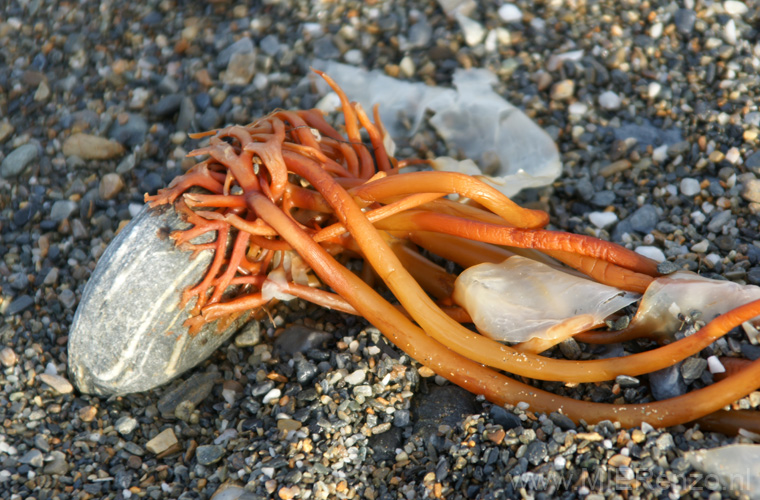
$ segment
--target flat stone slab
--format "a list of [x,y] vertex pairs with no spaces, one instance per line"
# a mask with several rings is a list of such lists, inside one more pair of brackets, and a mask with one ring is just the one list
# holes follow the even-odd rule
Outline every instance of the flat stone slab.
[[[192,252],[179,250],[168,236],[171,231],[189,227],[169,205],[151,209],[146,206],[117,236],[103,254],[85,288],[69,334],[68,351],[70,378],[81,392],[102,395],[120,395],[149,390],[165,383],[206,359],[240,327],[241,321],[218,333],[216,322],[208,324],[196,336],[190,336],[183,325],[189,314],[192,303],[182,310],[179,306],[182,291],[201,280],[214,255],[212,251],[203,251],[191,260]],[[211,233],[204,236],[206,241],[214,239]],[[199,237],[193,242],[203,242]]]

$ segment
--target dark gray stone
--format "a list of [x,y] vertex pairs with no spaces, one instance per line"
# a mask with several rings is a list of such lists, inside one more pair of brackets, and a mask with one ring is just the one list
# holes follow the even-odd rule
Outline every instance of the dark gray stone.
[[193,101],[190,97],[184,97],[181,102],[176,124],[176,129],[179,131],[190,131],[192,128],[196,111]]
[[160,101],[150,109],[154,115],[159,118],[166,118],[171,116],[179,110],[183,97],[181,94],[170,94],[158,100]]
[[686,385],[680,371],[681,362],[672,366],[649,374],[649,378],[650,386],[653,397],[657,400],[663,400],[679,396],[686,393]]
[[543,442],[538,440],[534,440],[527,445],[525,456],[532,465],[536,466],[540,464],[545,458],[548,454],[547,445]]
[[378,463],[391,460],[395,457],[395,450],[402,446],[402,429],[397,427],[393,427],[386,432],[379,434],[371,435],[367,440],[367,444],[373,452],[373,458]]
[[38,158],[39,152],[38,146],[34,144],[29,143],[18,147],[13,151],[7,155],[0,165],[0,177],[9,178],[19,175],[27,166]]
[[196,453],[196,457],[200,465],[210,465],[216,463],[224,457],[225,453],[224,447],[217,445],[202,445],[197,448]]
[[324,36],[314,41],[313,46],[313,51],[316,58],[323,59],[335,59],[339,58],[341,54],[340,51],[329,36]]
[[563,414],[556,412],[552,412],[549,417],[553,423],[563,430],[572,430],[576,429],[576,424],[567,416]]
[[753,152],[745,161],[745,166],[751,170],[755,173],[760,173],[760,150]]
[[285,329],[277,338],[274,343],[274,348],[285,354],[291,356],[297,352],[304,353],[312,349],[320,348],[329,340],[333,338],[331,334],[323,331],[310,328],[300,325],[294,325]]
[[189,402],[192,406],[196,406],[202,402],[211,392],[217,379],[222,378],[218,372],[195,373],[180,385],[164,394],[158,402],[157,406],[160,413],[166,418],[174,415],[176,407],[183,402]]
[[[180,293],[202,278],[212,258],[212,251],[204,251],[191,260],[191,252],[178,250],[168,235],[171,231],[188,227],[170,206],[154,209],[146,208],[121,231],[104,253],[83,292],[68,339],[69,368],[72,380],[82,392],[110,395],[145,391],[163,384],[203,361],[235,332],[241,324],[235,323],[222,332],[217,332],[216,322],[207,325],[196,335],[190,336],[183,324],[189,317],[190,303],[184,310],[179,307]],[[214,237],[208,233],[204,242]]]
[[493,405],[490,410],[489,415],[496,425],[501,425],[504,430],[508,430],[522,426],[522,423],[518,416],[500,406]]
[[695,11],[691,9],[681,8],[674,13],[674,20],[677,30],[682,34],[686,35],[691,33],[694,27],[697,17]]
[[438,427],[443,424],[453,428],[461,424],[468,415],[475,414],[480,411],[475,402],[474,395],[457,386],[451,385],[431,386],[429,393],[414,397],[413,403],[416,419],[413,432],[424,440],[437,433]]
[[8,317],[22,312],[34,304],[34,300],[31,296],[27,295],[22,295],[12,301],[9,305],[4,314]]
[[628,219],[633,230],[645,234],[651,232],[655,227],[659,219],[659,216],[655,207],[652,205],[647,204],[636,210]]
[[141,145],[145,142],[149,127],[148,123],[145,118],[140,115],[134,114],[130,114],[124,123],[115,122],[112,126],[109,132],[109,137],[121,143],[130,148]]
[[77,202],[70,200],[57,200],[53,205],[51,209],[50,219],[56,222],[59,222],[63,220],[68,218],[78,207]]

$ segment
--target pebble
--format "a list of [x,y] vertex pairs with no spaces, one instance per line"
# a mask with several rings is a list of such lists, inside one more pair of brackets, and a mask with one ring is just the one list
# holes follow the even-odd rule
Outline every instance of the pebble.
[[98,191],[101,199],[106,200],[110,200],[116,197],[120,191],[124,188],[124,183],[121,177],[118,173],[109,173],[104,175],[100,182]]
[[523,16],[522,12],[518,7],[513,4],[505,3],[498,10],[498,14],[502,21],[509,23],[514,22],[518,22],[522,20]]
[[486,35],[486,29],[478,22],[458,12],[455,16],[463,33],[466,44],[471,47],[478,46]]
[[286,328],[275,340],[274,347],[284,353],[291,356],[297,352],[306,352],[312,349],[319,349],[333,337],[329,333],[300,325],[294,325]]
[[697,179],[691,178],[685,178],[681,180],[679,187],[681,193],[685,196],[694,196],[701,191],[700,183]]
[[528,444],[525,456],[532,465],[536,466],[543,462],[548,454],[547,445],[543,442],[538,440],[534,440]]
[[660,92],[662,87],[660,83],[656,82],[650,82],[648,85],[647,90],[647,94],[650,99],[654,99],[658,96]]
[[708,231],[716,233],[720,233],[728,221],[732,219],[732,215],[730,211],[725,210],[723,211],[716,211],[712,216],[707,226]]
[[118,419],[114,424],[115,429],[122,435],[127,435],[133,432],[138,426],[138,421],[134,418],[130,416],[123,416]]
[[266,393],[263,398],[262,401],[264,404],[268,404],[277,401],[281,397],[282,393],[280,389],[275,388]]
[[125,151],[124,147],[118,142],[100,137],[82,133],[77,133],[68,137],[63,144],[63,153],[66,157],[75,156],[84,160],[105,160],[115,158],[121,156]]
[[352,385],[356,385],[360,384],[364,382],[366,378],[366,374],[364,370],[357,370],[343,378],[348,384]]
[[575,89],[575,82],[569,79],[565,79],[553,85],[550,93],[553,100],[566,100],[570,98],[574,95]]
[[656,209],[653,205],[648,204],[640,207],[627,219],[633,230],[637,231],[644,234],[649,233],[654,229],[659,220],[659,216]]
[[618,220],[618,216],[613,212],[591,212],[588,216],[591,223],[595,226],[600,229],[604,229],[609,227],[615,224]]
[[662,400],[679,396],[685,394],[686,390],[686,385],[680,370],[680,363],[651,373],[648,376],[653,397],[657,400]]
[[177,438],[172,428],[167,428],[161,432],[145,444],[145,448],[152,454],[158,455],[178,445],[179,443]]
[[697,17],[695,11],[691,9],[684,8],[680,8],[675,11],[674,20],[677,30],[682,34],[687,35],[692,33]]
[[73,392],[73,387],[71,383],[65,378],[55,374],[42,373],[37,375],[37,378],[42,382],[46,384],[56,392],[59,394],[68,394]]
[[19,457],[18,461],[23,464],[28,464],[35,468],[43,466],[43,455],[41,451],[36,449],[32,449],[25,453],[23,456]]
[[10,123],[6,120],[2,120],[4,121],[0,121],[0,143],[4,142],[15,131],[15,127]]
[[232,85],[246,85],[251,82],[255,73],[256,54],[252,52],[237,52],[232,55],[226,70],[222,76],[222,81],[227,84]]
[[760,180],[756,179],[749,179],[744,182],[742,191],[741,196],[745,199],[751,202],[760,202]]
[[54,202],[51,208],[50,218],[52,221],[59,222],[70,217],[74,213],[78,207],[78,204],[76,202],[69,200],[58,200]]
[[19,313],[25,310],[34,305],[34,298],[28,295],[24,294],[11,301],[5,311],[5,315],[11,316]]
[[599,95],[599,105],[603,108],[607,110],[615,110],[619,109],[622,103],[622,100],[619,95],[611,91],[606,91]]
[[24,169],[37,159],[39,155],[39,148],[34,144],[29,143],[18,147],[5,157],[0,165],[0,177],[5,178],[12,178],[22,173]]
[[159,412],[165,416],[170,416],[174,415],[175,410],[180,403],[188,402],[194,406],[196,406],[206,399],[211,393],[219,375],[217,372],[204,372],[194,374],[176,387],[168,391],[158,400],[157,407]]
[[13,349],[9,347],[3,347],[0,351],[0,364],[7,368],[15,365],[18,361],[18,357]]
[[744,2],[737,0],[728,0],[723,2],[722,3],[725,10],[729,15],[741,17],[746,14],[749,10],[748,6]]
[[197,448],[195,454],[199,464],[204,465],[211,465],[220,461],[225,456],[226,452],[224,447],[217,445],[202,445]]
[[636,248],[635,252],[640,254],[653,260],[657,262],[662,262],[666,261],[666,257],[662,250],[658,248],[653,246],[641,245]]
[[249,321],[244,326],[239,333],[235,336],[234,343],[236,347],[244,348],[245,347],[252,347],[259,344],[262,340],[261,331],[261,323],[257,321]]
[[132,148],[143,145],[149,130],[148,121],[141,115],[133,113],[126,113],[126,120],[116,120],[109,130],[109,137],[114,140],[128,147]]

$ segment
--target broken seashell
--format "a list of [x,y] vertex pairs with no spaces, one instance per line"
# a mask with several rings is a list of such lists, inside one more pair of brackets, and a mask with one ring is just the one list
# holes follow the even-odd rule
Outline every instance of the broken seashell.
[[500,264],[484,263],[469,268],[460,274],[455,283],[454,300],[468,312],[481,333],[498,341],[523,342],[534,338],[551,339],[572,335],[601,325],[609,315],[638,300],[639,295],[630,293],[580,277],[563,272],[552,267],[520,256],[513,256]]

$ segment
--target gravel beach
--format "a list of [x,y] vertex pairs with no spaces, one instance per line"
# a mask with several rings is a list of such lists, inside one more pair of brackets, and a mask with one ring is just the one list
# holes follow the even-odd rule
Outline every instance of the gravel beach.
[[[560,413],[538,414],[523,406],[501,408],[446,382],[387,342],[377,329],[360,319],[297,301],[280,304],[259,322],[250,323],[201,365],[161,388],[139,394],[107,398],[80,394],[69,379],[65,344],[85,284],[116,232],[142,209],[144,193],[152,194],[196,162],[184,155],[199,144],[187,134],[231,124],[244,124],[276,108],[312,108],[323,99],[310,68],[319,60],[375,69],[397,79],[450,88],[457,68],[486,68],[499,78],[494,90],[539,124],[558,145],[564,172],[551,186],[522,193],[516,201],[551,213],[551,228],[612,240],[677,268],[742,283],[760,285],[760,108],[760,5],[753,1],[563,0],[501,2],[264,0],[247,5],[229,0],[79,0],[6,0],[0,3],[0,462],[0,497],[6,499],[252,499],[579,498],[759,498],[760,479],[754,447],[741,448],[719,474],[695,466],[695,451],[751,442],[759,436],[725,436],[692,426],[623,428],[614,422],[578,426]],[[542,389],[599,403],[648,402],[703,387],[713,381],[707,358],[720,355],[760,358],[758,343],[739,328],[701,353],[662,373],[595,384],[541,383]],[[397,157],[457,155],[425,123],[411,137],[398,139]],[[623,346],[589,348],[570,342],[561,353],[573,359],[622,355]],[[735,410],[760,407],[760,391],[733,404]]]

